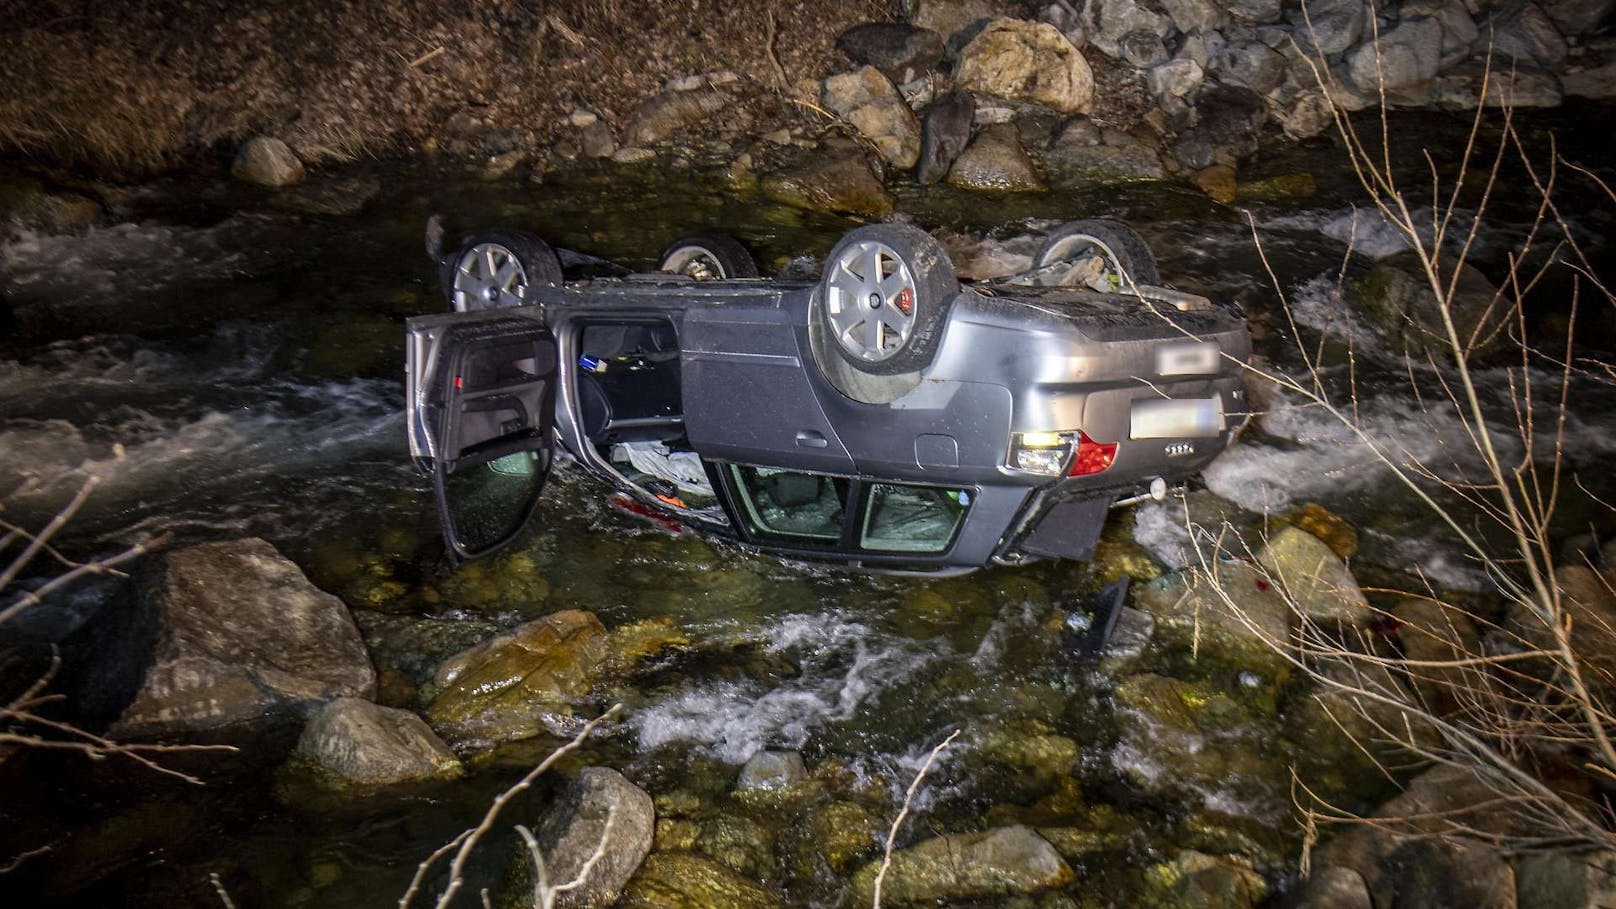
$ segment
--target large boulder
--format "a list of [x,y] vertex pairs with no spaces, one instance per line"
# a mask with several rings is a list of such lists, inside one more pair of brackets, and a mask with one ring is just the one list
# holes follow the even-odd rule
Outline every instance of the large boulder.
[[917,181],[923,185],[933,184],[943,179],[956,159],[969,143],[972,134],[975,105],[974,95],[965,91],[952,91],[935,100],[926,110],[922,131],[921,149],[916,174]]
[[456,744],[483,744],[527,738],[545,731],[556,718],[571,716],[571,702],[587,694],[604,669],[611,654],[607,631],[593,613],[568,609],[528,623],[452,657],[439,668],[435,681],[440,690],[427,707],[426,716],[433,727]]
[[1616,10],[1616,0],[1539,0],[1538,5],[1553,23],[1561,34],[1568,38],[1576,38],[1589,34],[1609,18],[1612,12]]
[[1215,0],[1160,0],[1160,5],[1166,12],[1177,30],[1187,35],[1195,32],[1217,30],[1229,25],[1229,17],[1223,5]]
[[1088,113],[1093,104],[1094,80],[1088,64],[1076,47],[1052,25],[1013,19],[999,19],[992,22],[961,51],[955,70],[955,83],[959,88],[1009,100],[1042,104],[1065,114]]
[[[547,877],[551,887],[564,886],[582,877],[581,883],[556,895],[556,909],[602,909],[612,905],[650,852],[654,836],[655,812],[652,797],[613,769],[602,767],[585,767],[558,797],[535,834],[545,862]],[[517,858],[510,893],[526,898],[515,904],[527,909],[540,909],[531,902],[533,870],[530,858],[525,853]]]
[[1110,127],[1102,127],[1085,118],[1078,118],[1069,122],[1042,153],[1043,169],[1049,181],[1056,186],[1069,187],[1164,179],[1165,172],[1159,156],[1153,148],[1133,136]]
[[717,862],[689,853],[656,852],[647,857],[628,884],[617,905],[621,909],[779,909],[784,905],[774,894]]
[[632,147],[654,145],[686,129],[703,123],[722,111],[732,103],[731,96],[718,88],[704,84],[691,90],[669,90],[652,97],[641,105],[630,120],[624,135],[624,145]]
[[93,714],[117,718],[111,730],[118,737],[143,738],[219,729],[305,713],[307,709],[338,697],[370,698],[375,692],[376,676],[355,623],[341,600],[314,587],[299,568],[264,540],[251,538],[186,547],[159,556],[141,571],[130,603],[116,604],[91,629],[90,666],[80,702]]
[[[1063,886],[1073,880],[1073,871],[1050,844],[1030,828],[1017,825],[975,833],[935,837],[892,854],[892,863],[883,882],[883,905],[925,905],[948,904],[968,900],[1023,894]],[[855,905],[869,905],[872,901],[874,881],[881,862],[871,862],[854,875],[853,889]]]
[[1314,535],[1294,526],[1286,526],[1271,535],[1257,555],[1257,561],[1290,596],[1297,612],[1311,621],[1322,624],[1363,625],[1374,616],[1356,580],[1341,558],[1324,542]]
[[1173,22],[1170,18],[1135,0],[1087,0],[1084,11],[1087,38],[1094,47],[1110,57],[1121,58],[1124,39],[1132,33],[1143,32],[1162,39],[1172,31]]
[[1300,909],[1374,909],[1366,884],[1361,875],[1349,868],[1333,866],[1320,869],[1311,874],[1300,886],[1296,906]]
[[1145,888],[1140,905],[1154,909],[1251,909],[1260,904],[1267,893],[1267,884],[1249,860],[1234,856],[1215,856],[1193,850],[1183,850],[1167,861],[1148,866],[1145,871]]
[[1294,28],[1292,34],[1303,49],[1315,58],[1341,53],[1356,44],[1364,36],[1369,16],[1369,5],[1363,0],[1315,0],[1304,5],[1300,4],[1289,10],[1285,15]]
[[1205,75],[1203,67],[1194,59],[1187,57],[1179,57],[1151,68],[1147,74],[1147,86],[1152,95],[1160,101],[1164,101],[1169,98],[1182,98],[1188,95],[1201,85]]
[[1225,84],[1245,87],[1260,95],[1266,95],[1280,85],[1286,76],[1287,62],[1282,55],[1259,41],[1230,42],[1213,60],[1212,72]]
[[803,209],[882,218],[894,210],[895,201],[872,164],[873,157],[854,144],[827,141],[814,149],[794,156],[761,179],[761,189],[765,196],[776,202]]
[[1391,611],[1398,623],[1397,633],[1402,655],[1406,660],[1427,665],[1407,669],[1410,679],[1418,691],[1421,701],[1439,714],[1450,714],[1462,708],[1464,694],[1469,688],[1467,681],[1479,670],[1452,665],[1434,665],[1471,659],[1483,653],[1479,631],[1472,617],[1465,612],[1429,598],[1410,598],[1399,603]]
[[1529,2],[1510,10],[1491,23],[1491,38],[1495,59],[1503,63],[1533,63],[1550,68],[1557,67],[1565,61],[1569,51],[1566,41],[1549,16],[1537,4]]
[[1518,855],[1513,861],[1518,909],[1598,909],[1616,905],[1616,852],[1606,850],[1592,853],[1575,853],[1548,851]]
[[1266,103],[1260,94],[1241,86],[1218,85],[1202,89],[1196,98],[1194,109],[1196,125],[1180,134],[1171,147],[1172,154],[1187,170],[1200,170],[1216,164],[1232,167],[1257,150],[1259,133],[1268,116]]
[[1021,145],[1019,132],[1013,124],[1003,123],[986,126],[954,162],[947,177],[949,183],[971,190],[1000,192],[1037,192],[1046,189],[1033,163]]
[[1389,92],[1409,88],[1429,82],[1437,73],[1441,63],[1444,32],[1441,23],[1428,17],[1402,20],[1395,28],[1381,32],[1378,43],[1371,38],[1348,53],[1347,62],[1351,80],[1358,90],[1374,97],[1382,87]]
[[408,711],[383,707],[358,698],[339,698],[320,707],[308,721],[295,749],[289,769],[306,776],[323,788],[339,790],[366,790],[400,784],[459,777],[464,770],[454,755],[418,716]]
[[904,84],[931,72],[941,63],[944,55],[944,41],[936,31],[903,23],[873,22],[851,27],[838,36],[836,45],[853,63],[874,66],[895,83]]
[[1289,666],[1279,648],[1287,646],[1292,612],[1283,595],[1270,583],[1261,571],[1245,563],[1222,562],[1214,564],[1215,576],[1197,567],[1166,574],[1154,581],[1136,587],[1135,606],[1156,620],[1155,640],[1169,647],[1196,650],[1203,658],[1210,657],[1235,666],[1279,673]]
[[235,179],[268,187],[283,187],[301,182],[305,177],[305,168],[291,148],[282,140],[268,136],[258,136],[245,143],[239,150],[232,164],[231,174]]
[[908,18],[912,25],[938,33],[946,41],[978,24],[1006,15],[1010,4],[996,0],[910,0],[903,5],[909,11]]
[[[1423,270],[1416,252],[1410,250],[1379,260],[1363,278],[1349,284],[1347,299],[1362,317],[1380,330],[1392,346],[1447,358],[1452,354],[1442,315],[1444,309]],[[1455,289],[1446,306],[1461,343],[1469,346],[1474,338],[1475,352],[1483,352],[1495,343],[1507,316],[1508,300],[1474,267],[1466,263],[1461,269]],[[1446,282],[1453,263],[1443,261],[1441,279]]]
[[880,70],[873,66],[865,66],[855,72],[834,75],[824,81],[822,100],[826,108],[849,122],[876,146],[883,158],[897,168],[907,169],[915,165],[920,155],[921,135],[919,123],[892,83]]

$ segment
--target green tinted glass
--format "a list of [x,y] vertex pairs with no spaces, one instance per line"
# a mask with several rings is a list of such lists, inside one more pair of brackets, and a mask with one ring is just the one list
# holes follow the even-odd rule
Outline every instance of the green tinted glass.
[[947,548],[970,504],[971,494],[968,490],[881,484],[874,484],[871,489],[860,540],[861,547],[866,549],[902,552],[940,552]]

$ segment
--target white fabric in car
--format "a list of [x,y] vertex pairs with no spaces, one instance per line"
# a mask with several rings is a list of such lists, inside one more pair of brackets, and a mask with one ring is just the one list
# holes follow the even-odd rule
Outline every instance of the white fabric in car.
[[670,449],[665,443],[656,441],[616,443],[612,449],[612,461],[627,461],[636,469],[645,474],[672,482],[682,490],[710,497],[714,494],[698,455],[691,451]]

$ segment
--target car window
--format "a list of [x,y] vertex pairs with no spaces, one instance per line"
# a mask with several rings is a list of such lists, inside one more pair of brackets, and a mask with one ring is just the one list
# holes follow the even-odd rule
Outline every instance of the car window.
[[730,469],[746,512],[747,522],[755,532],[803,539],[834,542],[841,538],[845,502],[849,481],[844,478],[772,468],[732,465]]
[[940,552],[948,547],[971,501],[969,490],[879,483],[872,485],[863,521],[860,544],[864,549],[904,552]]

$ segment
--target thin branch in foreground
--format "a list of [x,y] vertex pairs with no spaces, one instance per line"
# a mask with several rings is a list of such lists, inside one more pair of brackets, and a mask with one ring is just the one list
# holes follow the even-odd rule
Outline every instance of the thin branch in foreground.
[[906,791],[900,812],[894,820],[884,844],[883,860],[874,881],[872,909],[880,909],[884,879],[891,865],[893,848],[901,827],[908,815],[913,799],[934,762],[939,756],[960,734],[962,730],[956,729],[931,751]]
[[464,885],[463,877],[465,865],[477,843],[492,827],[499,814],[509,802],[532,786],[535,781],[563,757],[580,747],[584,741],[598,726],[617,715],[622,707],[618,703],[599,716],[587,722],[574,738],[554,751],[518,781],[495,798],[477,825],[466,830],[434,852],[419,865],[406,892],[399,901],[400,909],[406,909],[417,894],[432,866],[437,860],[453,851],[454,857],[449,867],[450,881],[434,905],[437,909],[447,909],[454,897]]

